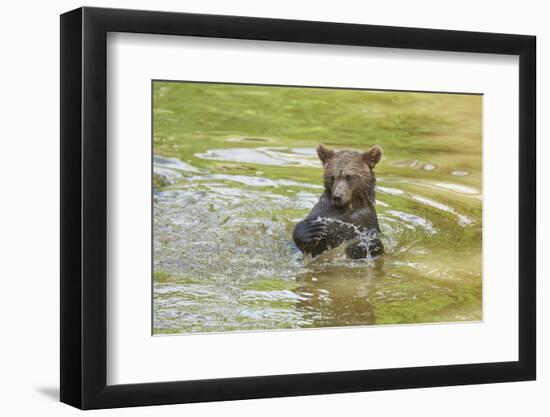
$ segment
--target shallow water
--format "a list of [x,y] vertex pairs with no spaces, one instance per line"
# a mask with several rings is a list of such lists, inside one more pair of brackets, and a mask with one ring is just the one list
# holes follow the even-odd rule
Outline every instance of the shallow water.
[[[154,330],[155,334],[241,330],[255,330],[480,320],[482,303],[481,248],[482,222],[481,163],[481,96],[331,90],[154,82]],[[348,260],[340,247],[314,260],[303,259],[290,238],[294,224],[307,214],[322,192],[320,166],[314,148],[320,142],[339,148],[365,149],[378,142],[386,152],[378,167],[377,208],[386,254],[378,259]]]

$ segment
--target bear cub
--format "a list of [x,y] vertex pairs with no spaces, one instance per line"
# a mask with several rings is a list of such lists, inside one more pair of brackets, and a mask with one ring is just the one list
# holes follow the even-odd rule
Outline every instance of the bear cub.
[[293,239],[298,248],[305,254],[311,254],[313,258],[327,250],[338,246],[347,241],[346,252],[347,256],[354,259],[381,255],[384,250],[382,243],[378,237],[380,232],[375,206],[375,186],[376,180],[374,170],[375,165],[379,162],[382,156],[382,148],[377,145],[365,152],[360,152],[348,150],[332,150],[321,144],[317,148],[318,155],[322,163],[324,171],[324,185],[325,189],[319,200],[305,219],[296,224],[293,233]]

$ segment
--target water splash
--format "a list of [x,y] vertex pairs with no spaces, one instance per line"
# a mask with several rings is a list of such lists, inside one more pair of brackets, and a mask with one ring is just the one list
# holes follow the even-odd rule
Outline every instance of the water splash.
[[[326,225],[334,224],[339,225],[352,230],[354,238],[351,240],[358,240],[357,243],[366,251],[367,255],[364,259],[365,262],[370,263],[374,258],[370,251],[370,245],[372,241],[375,236],[375,232],[367,230],[361,230],[361,228],[353,223],[345,222],[339,219],[318,216],[315,220],[316,221]],[[346,245],[345,241],[342,245]]]

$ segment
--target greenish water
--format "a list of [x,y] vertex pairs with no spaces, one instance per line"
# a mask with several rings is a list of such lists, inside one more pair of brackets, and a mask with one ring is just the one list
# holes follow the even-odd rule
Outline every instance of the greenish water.
[[[154,243],[153,310],[155,334],[243,330],[258,330],[386,324],[473,321],[482,319],[482,281],[481,96],[182,83],[154,82]],[[290,238],[294,224],[306,215],[322,193],[321,170],[314,148],[320,143],[337,148],[364,150],[378,143],[386,152],[378,167],[377,209],[387,254],[376,260],[348,260],[340,247],[312,261],[303,259]]]

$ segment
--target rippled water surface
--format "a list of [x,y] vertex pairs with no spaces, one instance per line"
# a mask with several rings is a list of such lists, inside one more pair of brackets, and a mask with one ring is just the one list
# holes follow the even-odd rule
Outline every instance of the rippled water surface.
[[[154,306],[154,334],[244,330],[255,330],[480,320],[482,308],[481,242],[482,236],[481,141],[481,96],[291,88],[187,83],[154,82]],[[340,247],[313,260],[304,259],[291,240],[292,226],[306,215],[322,193],[321,168],[314,149],[320,142],[335,148],[365,149],[379,143],[386,153],[378,166],[377,211],[387,254],[376,260],[348,260]]]

